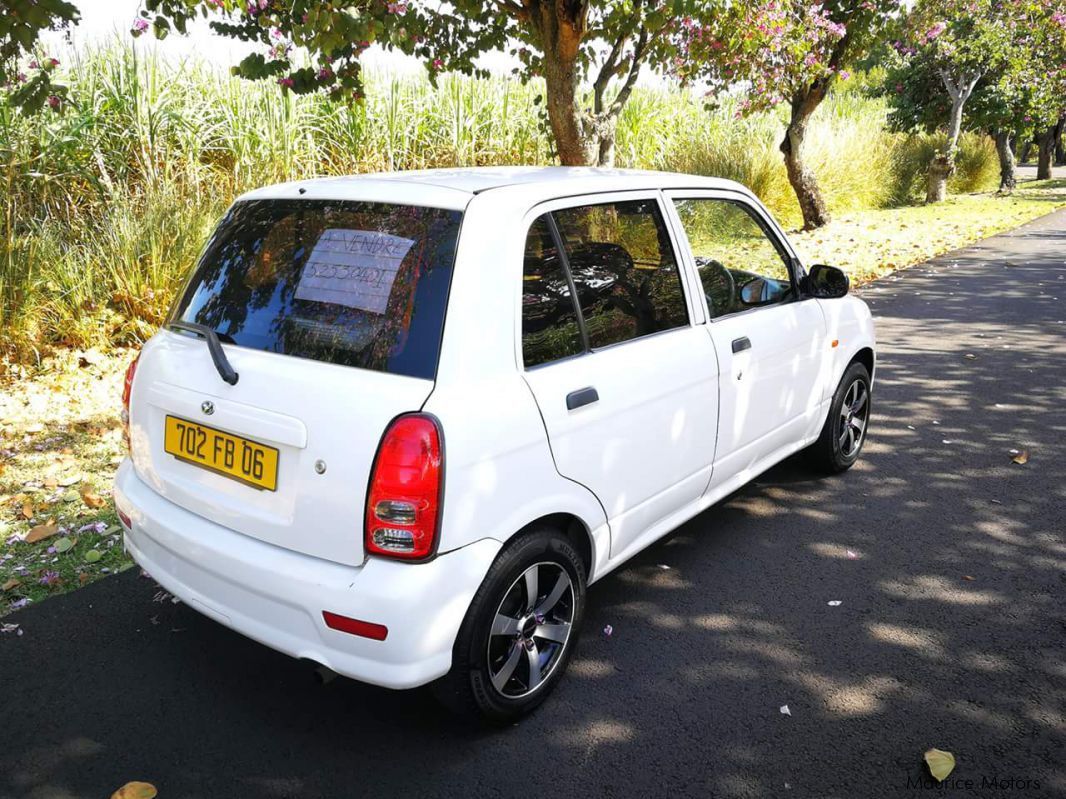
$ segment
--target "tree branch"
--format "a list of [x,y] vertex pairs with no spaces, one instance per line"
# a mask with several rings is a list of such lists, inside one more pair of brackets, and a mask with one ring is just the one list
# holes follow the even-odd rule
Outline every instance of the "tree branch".
[[634,87],[644,60],[649,50],[650,37],[647,28],[642,24],[638,38],[635,44],[631,58],[630,69],[626,79],[607,112],[607,116],[612,117],[618,116],[628,99]]
[[959,98],[959,89],[946,69],[941,68],[938,71],[953,103]]

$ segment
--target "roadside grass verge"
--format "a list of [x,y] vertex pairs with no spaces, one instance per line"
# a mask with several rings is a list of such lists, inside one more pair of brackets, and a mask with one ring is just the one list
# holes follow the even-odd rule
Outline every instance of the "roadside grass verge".
[[[49,359],[46,369],[0,385],[0,616],[53,595],[67,592],[128,567],[132,563],[123,553],[120,529],[111,498],[111,482],[125,449],[118,416],[122,378],[131,353],[116,350],[109,354],[64,351]],[[34,534],[48,536],[30,544]]]
[[[125,450],[118,419],[122,377],[135,350],[114,348],[107,353],[60,350],[37,365],[14,365],[6,377],[0,377],[0,582],[0,616],[129,567],[132,562],[124,556],[111,497],[111,483]],[[808,264],[823,262],[844,267],[856,285],[1025,223],[1066,204],[1066,180],[1027,183],[1010,198],[985,194],[954,197],[942,205],[859,211],[843,215],[825,229],[790,236]],[[35,527],[50,524],[57,528],[56,534],[35,544],[24,541]],[[51,551],[64,536],[77,542],[66,552]],[[91,551],[100,552],[100,560],[90,563],[85,557]]]

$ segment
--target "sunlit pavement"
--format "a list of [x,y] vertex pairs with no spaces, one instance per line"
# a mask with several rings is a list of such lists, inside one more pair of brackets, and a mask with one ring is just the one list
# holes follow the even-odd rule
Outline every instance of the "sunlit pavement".
[[[954,752],[957,762],[946,796],[1050,796],[1066,794],[1066,457],[1066,210],[1007,234],[880,282],[862,292],[875,311],[881,347],[871,437],[862,462],[843,478],[817,479],[795,458],[676,532],[591,589],[586,628],[570,675],[549,702],[530,719],[499,731],[461,725],[437,708],[425,690],[394,694],[340,679],[318,686],[305,666],[259,646],[179,605],[152,602],[157,587],[132,571],[14,614],[26,634],[0,637],[0,797],[104,797],[130,779],[151,781],[164,799],[188,797],[511,796],[775,796],[864,797],[932,794],[921,756],[930,746]],[[1011,450],[1029,450],[1028,464],[1013,464]]]

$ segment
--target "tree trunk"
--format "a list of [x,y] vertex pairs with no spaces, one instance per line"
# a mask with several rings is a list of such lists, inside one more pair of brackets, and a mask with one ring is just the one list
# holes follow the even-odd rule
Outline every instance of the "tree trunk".
[[598,157],[597,166],[609,168],[614,167],[617,120],[612,118],[599,134]]
[[948,178],[955,172],[955,160],[961,128],[964,105],[977,81],[977,77],[969,78],[963,76],[956,85],[946,73],[941,74],[952,100],[952,105],[950,114],[946,141],[943,149],[933,157],[929,167],[927,181],[927,203],[941,202],[946,198]]
[[994,133],[994,137],[999,158],[1001,175],[999,191],[1003,194],[1010,194],[1017,185],[1014,154],[1012,148],[1010,132],[1001,130]]
[[1056,128],[1053,126],[1042,132],[1038,138],[1038,147],[1037,180],[1049,180],[1052,176],[1052,164],[1055,146],[1055,134]]
[[560,163],[566,166],[584,166],[596,163],[598,156],[598,144],[593,138],[587,115],[580,107],[580,48],[587,25],[585,13],[574,17],[559,12],[555,3],[539,3],[531,13],[530,21],[540,37],[546,90],[546,108]]
[[830,221],[830,216],[816,179],[803,160],[803,147],[808,121],[826,94],[827,89],[819,84],[810,88],[804,93],[793,98],[790,120],[780,149],[783,154],[788,178],[799,203],[804,223],[803,230],[809,230],[823,226]]
[[1019,160],[1020,163],[1027,163],[1029,159],[1030,152],[1033,144],[1032,140],[1027,140],[1023,145],[1020,153]]
[[1066,144],[1064,144],[1064,134],[1066,134],[1066,113],[1059,118],[1055,130],[1055,150],[1054,163],[1059,166],[1066,165]]

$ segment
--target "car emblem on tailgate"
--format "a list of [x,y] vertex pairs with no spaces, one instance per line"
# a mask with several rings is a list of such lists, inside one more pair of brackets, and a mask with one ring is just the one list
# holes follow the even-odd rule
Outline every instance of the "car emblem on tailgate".
[[213,415],[215,408],[213,402],[206,400],[201,403],[201,409],[205,415]]

